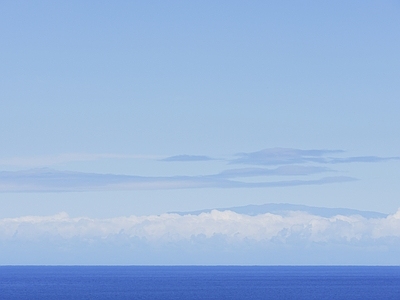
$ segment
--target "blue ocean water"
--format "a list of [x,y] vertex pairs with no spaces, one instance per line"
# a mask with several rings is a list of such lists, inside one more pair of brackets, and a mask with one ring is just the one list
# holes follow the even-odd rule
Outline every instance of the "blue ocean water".
[[156,266],[1,266],[0,271],[0,299],[400,299],[400,267],[342,267],[324,266],[318,267],[306,266],[291,267],[281,266]]

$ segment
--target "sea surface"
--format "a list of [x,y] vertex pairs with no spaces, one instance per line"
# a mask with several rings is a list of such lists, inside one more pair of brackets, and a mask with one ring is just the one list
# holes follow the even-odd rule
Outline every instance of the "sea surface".
[[0,299],[400,299],[400,267],[320,266],[316,267],[312,266],[0,266]]

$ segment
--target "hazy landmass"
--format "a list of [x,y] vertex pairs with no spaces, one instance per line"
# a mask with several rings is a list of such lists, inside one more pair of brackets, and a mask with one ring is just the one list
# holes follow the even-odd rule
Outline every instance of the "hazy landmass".
[[329,218],[338,215],[347,216],[358,215],[368,219],[371,218],[384,218],[388,216],[388,214],[378,212],[370,211],[364,211],[352,209],[342,208],[336,208],[316,207],[303,205],[289,204],[285,203],[281,204],[275,203],[267,203],[269,204],[240,206],[236,207],[222,208],[205,209],[196,211],[184,212],[173,212],[181,215],[185,215],[189,214],[194,215],[198,215],[202,213],[209,213],[213,210],[222,211],[230,211],[245,215],[254,216],[267,213],[279,215],[287,215],[293,212],[302,212],[307,213],[313,215]]

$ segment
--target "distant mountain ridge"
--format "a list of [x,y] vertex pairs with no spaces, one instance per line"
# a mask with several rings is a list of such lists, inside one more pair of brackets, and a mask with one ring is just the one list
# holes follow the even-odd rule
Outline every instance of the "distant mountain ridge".
[[316,207],[303,205],[289,204],[285,203],[281,204],[275,203],[267,203],[269,204],[255,205],[250,205],[226,208],[221,208],[207,209],[195,211],[187,212],[170,212],[172,213],[176,213],[180,215],[198,215],[202,213],[208,213],[213,210],[222,211],[232,211],[241,214],[253,216],[268,213],[280,215],[286,215],[291,212],[296,211],[305,212],[309,214],[315,215],[328,218],[338,215],[348,216],[355,215],[359,215],[365,218],[384,218],[388,216],[388,214],[378,212],[370,211],[362,211],[353,209],[341,208],[332,208]]

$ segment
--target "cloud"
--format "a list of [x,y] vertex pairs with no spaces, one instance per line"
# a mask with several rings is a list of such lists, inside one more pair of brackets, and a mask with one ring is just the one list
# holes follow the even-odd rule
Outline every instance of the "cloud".
[[[362,163],[380,162],[391,160],[400,160],[399,156],[390,157],[368,156],[344,157],[335,157],[331,155],[344,154],[344,150],[323,150],[313,149],[305,150],[290,148],[280,148],[270,148],[254,152],[236,154],[235,158],[226,160],[231,164],[264,165],[290,165],[310,163],[332,164],[357,162]],[[0,166],[32,168],[41,167],[46,167],[73,162],[95,161],[109,159],[119,160],[130,159],[138,159],[155,160],[169,162],[196,162],[216,160],[218,159],[203,155],[178,155],[166,157],[161,155],[143,155],[127,154],[105,153],[65,153],[60,155],[29,157],[13,157],[5,159],[0,159]]]
[[175,189],[198,188],[252,188],[275,187],[306,185],[316,185],[341,182],[346,182],[355,180],[354,178],[342,176],[330,177],[326,177],[314,180],[296,180],[261,182],[245,182],[229,180],[224,176],[215,175],[203,176],[182,176],[150,177],[126,175],[89,173],[77,172],[59,171],[46,168],[27,170],[26,171],[0,172],[0,192],[61,192],[84,191],[111,190],[132,190],[155,189]]
[[66,153],[62,154],[50,156],[26,157],[14,157],[6,159],[0,159],[0,166],[27,167],[37,167],[50,166],[74,162],[94,161],[108,159],[159,159],[163,156],[149,155],[133,155],[106,153]]
[[304,150],[288,148],[270,148],[259,151],[247,153],[240,153],[236,155],[237,158],[231,160],[230,163],[235,164],[262,165],[286,165],[310,163],[328,164],[349,163],[357,162],[364,163],[378,162],[392,160],[400,160],[400,157],[387,157],[369,156],[347,157],[342,158],[338,157],[332,157],[332,155],[344,153],[344,150]]
[[287,166],[281,166],[273,169],[263,168],[246,168],[230,169],[223,171],[216,176],[223,178],[251,177],[258,176],[291,176],[308,175],[321,173],[326,172],[331,172],[334,170],[324,167],[309,166],[293,165]]
[[[330,172],[337,172],[333,169],[321,166],[321,164],[333,164],[358,162],[365,163],[392,160],[400,160],[400,157],[359,156],[355,157],[331,157],[336,154],[342,154],[343,150],[303,150],[287,148],[272,148],[254,152],[237,154],[235,158],[227,162],[231,164],[255,165],[258,167],[231,168],[212,174],[168,176],[148,176],[92,173],[61,171],[45,168],[38,168],[25,171],[6,171],[0,172],[0,192],[62,192],[85,191],[120,190],[167,189],[212,188],[261,188],[328,184],[354,181],[358,179],[348,176],[332,176],[315,178],[310,176]],[[139,156],[108,154],[95,154],[91,155],[79,154],[71,154],[30,161],[19,160],[9,163],[36,164],[54,164],[66,162],[106,159],[151,158],[147,156]],[[174,162],[189,162],[214,160],[209,156],[186,155],[178,155],[161,159],[161,161]],[[298,177],[292,180],[266,180],[270,176],[287,176]],[[244,180],[252,177],[265,177],[257,180]]]
[[277,213],[267,213],[255,215],[242,214],[228,210],[222,211],[212,210],[197,215],[189,214],[181,215],[173,213],[143,216],[127,216],[99,219],[84,217],[71,217],[65,213],[48,216],[29,216],[0,219],[0,264],[30,264],[107,265],[121,264],[125,265],[140,264],[160,265],[199,264],[259,265],[336,264],[381,264],[396,265],[400,263],[399,253],[400,243],[400,211],[385,217],[365,218],[358,214],[335,214],[328,217],[297,210],[287,211],[283,214]]
[[352,163],[356,162],[361,163],[365,163],[380,162],[394,160],[400,160],[400,157],[387,157],[369,156],[359,156],[361,157],[357,157],[337,158],[329,158],[328,163],[336,164],[339,163]]
[[189,162],[204,161],[215,160],[212,158],[207,156],[193,155],[178,155],[174,156],[171,156],[160,160],[170,162]]
[[236,159],[231,160],[231,163],[238,164],[263,165],[269,165],[292,164],[297,164],[309,162],[317,162],[321,163],[325,162],[324,156],[327,154],[342,153],[342,150],[303,150],[288,148],[270,148],[259,151],[247,153],[238,153]]
[[94,219],[85,217],[71,218],[65,213],[49,216],[30,216],[15,218],[0,219],[0,241],[22,240],[35,241],[52,238],[67,240],[79,240],[89,242],[97,239],[108,240],[113,244],[119,239],[137,241],[141,241],[148,244],[173,243],[183,241],[195,242],[212,240],[218,237],[227,243],[267,242],[280,244],[313,243],[345,244],[360,245],[374,244],[381,245],[390,244],[393,240],[400,241],[400,210],[395,213],[384,218],[374,218],[368,219],[358,215],[336,215],[329,218],[298,211],[293,211],[283,215],[269,213],[253,216],[227,211],[213,211],[196,215],[181,215],[172,213],[159,215],[119,217],[106,219]]

